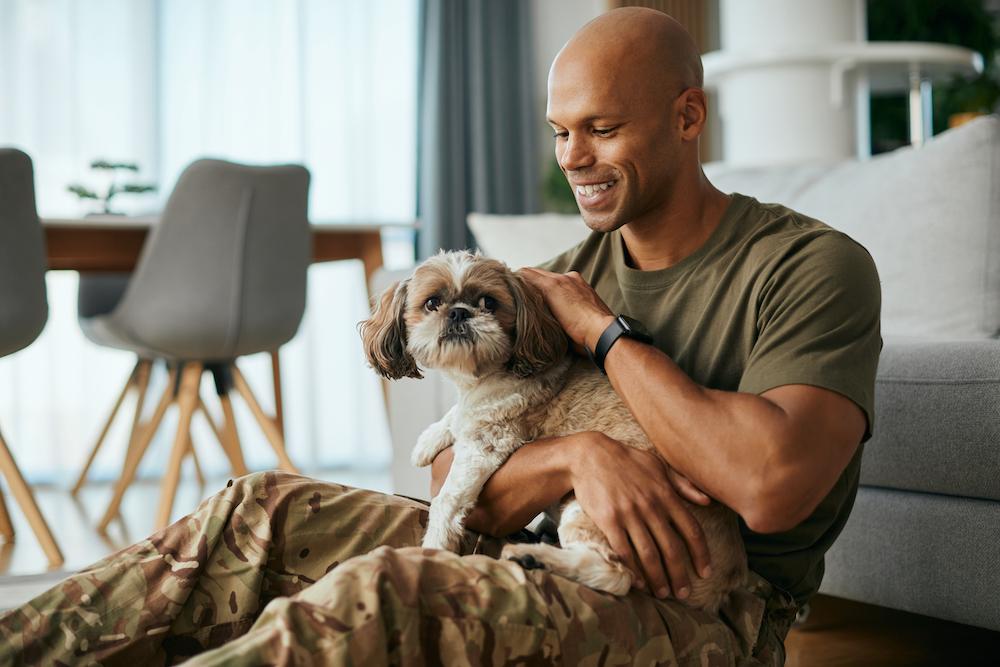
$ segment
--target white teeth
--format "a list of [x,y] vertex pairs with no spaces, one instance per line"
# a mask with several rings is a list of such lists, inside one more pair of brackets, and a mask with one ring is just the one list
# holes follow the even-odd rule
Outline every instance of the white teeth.
[[616,181],[609,181],[604,183],[589,185],[580,185],[576,186],[576,192],[581,195],[588,196],[593,196],[597,193],[605,191],[614,185]]

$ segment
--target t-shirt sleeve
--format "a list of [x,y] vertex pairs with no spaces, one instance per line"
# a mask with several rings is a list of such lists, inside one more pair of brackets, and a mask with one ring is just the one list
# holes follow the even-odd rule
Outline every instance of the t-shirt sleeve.
[[776,387],[792,384],[805,384],[832,390],[849,398],[864,411],[868,423],[863,441],[869,439],[874,423],[874,385],[881,345],[880,328],[881,297],[879,280],[873,260],[863,247],[839,232],[827,232],[811,239],[803,247],[783,252],[781,257],[770,265],[758,296],[757,313],[757,336],[740,382],[739,391],[759,394]]
[[571,270],[574,258],[576,257],[583,243],[580,243],[552,258],[534,267],[541,269],[557,273],[565,273]]

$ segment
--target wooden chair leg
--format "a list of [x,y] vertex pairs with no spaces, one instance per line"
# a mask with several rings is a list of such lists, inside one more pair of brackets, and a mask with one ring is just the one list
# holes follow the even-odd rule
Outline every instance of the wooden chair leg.
[[24,513],[42,548],[48,560],[51,567],[57,567],[64,562],[62,554],[48,526],[35,501],[30,488],[22,476],[6,443],[0,434],[0,470],[6,478],[12,493]]
[[209,416],[207,408],[202,401],[200,405],[201,409],[214,428],[222,448],[230,463],[232,474],[237,477],[246,475],[248,471],[241,450],[230,398],[227,393],[219,397],[223,412],[224,422],[220,428]]
[[3,537],[5,543],[9,543],[14,540],[15,532],[3,496],[2,490],[0,490],[0,537]]
[[274,421],[278,431],[284,437],[283,408],[282,385],[281,380],[279,350],[275,350],[270,353],[272,365],[272,378],[274,394],[275,410]]
[[224,434],[215,420],[211,415],[202,397],[199,395],[196,409],[203,417],[209,425],[217,440],[224,450],[225,449]]
[[242,374],[234,363],[231,367],[235,387],[249,407],[275,452],[279,461],[279,467],[286,471],[294,473],[298,472],[288,456],[285,448],[283,436],[277,429],[273,420],[267,416],[261,408]]
[[186,454],[191,458],[194,468],[196,477],[201,488],[205,488],[206,482],[200,462],[193,443],[193,440],[189,435]]
[[160,502],[154,526],[157,530],[164,527],[169,523],[174,499],[179,482],[181,465],[188,448],[191,420],[197,404],[203,365],[199,362],[184,363],[181,373],[181,381],[177,399],[179,410],[177,431],[167,468],[161,486]]
[[136,383],[139,370],[145,361],[140,358],[136,363],[129,375],[126,382],[119,395],[83,467],[70,493],[75,496],[83,486],[90,468],[109,431],[112,424],[128,392]]
[[98,524],[98,530],[103,533],[109,524],[118,514],[123,496],[128,487],[132,482],[139,465],[167,410],[172,403],[174,398],[177,370],[171,369],[165,389],[154,413],[150,420],[140,428],[133,447],[127,452],[121,475],[117,481],[111,501],[102,519]]
[[126,457],[134,455],[136,443],[141,435],[142,427],[141,421],[153,363],[151,360],[144,360],[142,365],[139,369],[137,383],[137,399],[135,407],[130,431],[128,444],[126,450]]

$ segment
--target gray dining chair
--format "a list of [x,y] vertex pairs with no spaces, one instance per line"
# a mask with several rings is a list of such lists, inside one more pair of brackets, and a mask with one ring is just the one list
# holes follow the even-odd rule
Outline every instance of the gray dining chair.
[[[37,338],[46,323],[48,312],[45,284],[46,260],[43,235],[35,204],[32,162],[26,154],[16,149],[0,148],[0,357],[9,355],[27,346]],[[6,442],[0,433],[0,470],[35,534],[51,566],[55,567],[63,563],[63,556]],[[0,492],[0,536],[11,542],[14,538],[14,529],[3,498]]]
[[[131,272],[80,272],[78,284],[78,318],[82,331],[91,342],[104,346],[114,346],[114,341],[101,337],[101,332],[89,324],[92,317],[109,314],[119,303],[131,278]],[[113,405],[70,491],[75,497],[86,483],[89,471],[107,437],[116,418],[131,390],[136,395],[126,451],[131,452],[140,430],[140,421],[148,394],[149,380],[153,365],[159,360],[137,355],[136,361]],[[279,353],[277,349],[271,351],[271,357],[275,412],[274,419],[279,431],[283,434],[283,413]],[[203,484],[204,480],[194,447],[188,450],[199,479]],[[197,407],[213,425],[203,401],[199,400]],[[247,473],[246,467],[236,467],[231,471],[238,476]]]
[[[127,272],[97,273],[81,272],[79,276],[78,295],[78,317],[83,333],[94,343],[105,346],[113,346],[117,339],[102,338],[99,331],[88,325],[91,318],[108,314],[118,305],[126,290],[132,274]],[[102,428],[82,467],[70,492],[75,497],[86,482],[88,473],[118,414],[130,390],[134,390],[136,397],[131,427],[129,431],[127,453],[133,452],[147,393],[150,376],[154,360],[137,354],[137,359]]]
[[[235,474],[246,473],[229,394],[234,390],[243,398],[276,454],[280,468],[295,472],[276,421],[264,412],[234,361],[240,356],[275,350],[295,335],[305,309],[306,275],[311,253],[308,207],[309,172],[301,165],[249,166],[205,158],[189,165],[180,176],[161,217],[148,238],[134,271],[118,298],[110,286],[92,301],[97,313],[114,300],[112,310],[80,318],[85,334],[96,343],[134,352],[139,356],[133,379],[144,390],[152,360],[164,359],[170,370],[166,388],[147,424],[139,424],[140,409],[135,413],[133,435],[109,506],[98,526],[103,530],[118,514],[123,497],[168,408],[177,403],[179,416],[177,430],[162,485],[155,526],[163,527],[169,520],[184,458],[191,451],[190,426],[193,413],[200,409],[211,425]],[[224,418],[221,426],[210,416],[199,393],[202,373],[212,371]]]

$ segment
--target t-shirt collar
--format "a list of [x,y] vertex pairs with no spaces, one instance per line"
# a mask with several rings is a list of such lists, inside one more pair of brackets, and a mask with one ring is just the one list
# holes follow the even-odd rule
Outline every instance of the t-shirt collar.
[[735,220],[739,218],[751,198],[733,192],[732,198],[717,226],[707,240],[690,255],[672,266],[662,269],[643,271],[629,267],[625,260],[625,243],[620,230],[613,231],[611,241],[614,264],[617,274],[619,284],[626,288],[643,290],[656,289],[666,287],[687,273],[705,257],[724,244],[731,235]]

